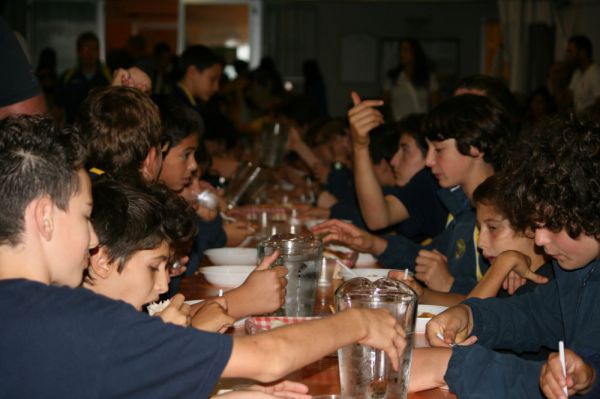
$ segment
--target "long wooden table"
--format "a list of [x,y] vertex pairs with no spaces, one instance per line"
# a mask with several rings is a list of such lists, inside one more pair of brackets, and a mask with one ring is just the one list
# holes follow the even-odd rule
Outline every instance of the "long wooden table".
[[[328,356],[301,369],[285,377],[285,379],[296,381],[306,384],[309,388],[309,392],[313,395],[328,394],[340,394],[340,384],[338,360],[336,356]],[[200,275],[183,278],[179,291],[188,299],[202,299],[213,296],[216,296],[223,287],[218,287],[210,284]],[[456,399],[456,396],[442,389],[433,389],[409,394],[408,399]],[[223,379],[219,384],[218,389],[229,389],[237,385],[246,385],[250,382],[246,380]],[[328,295],[332,297],[333,287],[326,290],[319,290],[317,294],[317,303],[321,302],[320,301],[319,295]],[[235,333],[241,334],[246,333],[242,330],[237,330]],[[424,337],[416,337],[416,341],[424,340]]]

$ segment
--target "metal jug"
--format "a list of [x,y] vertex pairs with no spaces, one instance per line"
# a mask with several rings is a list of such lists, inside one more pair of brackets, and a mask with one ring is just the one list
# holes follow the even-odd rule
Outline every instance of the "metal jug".
[[405,331],[407,344],[399,359],[399,371],[394,371],[386,354],[382,351],[368,346],[357,344],[349,345],[338,350],[341,390],[342,398],[363,399],[371,398],[376,399],[406,399],[408,391],[408,382],[411,364],[415,323],[416,319],[418,298],[414,291],[406,285],[399,281],[385,278],[372,282],[365,278],[355,278],[348,281],[338,288],[335,295],[336,309],[340,311],[351,308],[383,308],[388,310],[398,321]]

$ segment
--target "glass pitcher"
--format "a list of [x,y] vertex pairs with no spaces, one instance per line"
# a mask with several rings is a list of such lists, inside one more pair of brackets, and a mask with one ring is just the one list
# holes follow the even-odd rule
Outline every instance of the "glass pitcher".
[[318,267],[321,262],[323,246],[322,241],[310,236],[302,236],[284,233],[286,234],[275,234],[258,245],[258,259],[260,263],[265,256],[272,254],[275,250],[279,250],[279,256],[273,266],[284,265],[288,271],[285,303],[279,314],[287,316],[313,316],[318,279],[317,275]]
[[383,308],[388,310],[398,321],[405,331],[407,344],[399,359],[399,370],[394,372],[388,357],[384,352],[365,345],[355,344],[346,346],[338,350],[342,398],[362,399],[373,398],[406,399],[408,391],[408,382],[411,364],[415,323],[416,319],[418,298],[414,291],[400,281],[385,278],[372,282],[365,278],[355,278],[348,281],[338,288],[335,295],[336,309],[340,311],[351,308]]

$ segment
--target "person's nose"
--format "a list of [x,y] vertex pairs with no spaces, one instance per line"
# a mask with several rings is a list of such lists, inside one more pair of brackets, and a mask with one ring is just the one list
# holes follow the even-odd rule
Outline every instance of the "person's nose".
[[550,235],[548,230],[543,228],[540,228],[535,230],[534,236],[534,240],[536,244],[537,245],[541,247],[542,247],[550,243]]

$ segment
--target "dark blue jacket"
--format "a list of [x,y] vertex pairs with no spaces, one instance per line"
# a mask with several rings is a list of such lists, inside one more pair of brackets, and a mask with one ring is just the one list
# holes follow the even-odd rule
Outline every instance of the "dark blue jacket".
[[560,340],[565,341],[565,346],[577,352],[581,350],[600,352],[600,276],[600,260],[595,260],[586,267],[572,271],[563,270],[554,262],[555,279],[527,294],[506,298],[468,299],[464,303],[470,306],[473,313],[474,325],[472,334],[478,337],[478,344],[471,347],[455,347],[445,378],[451,390],[461,398],[542,398],[538,383],[543,361],[525,360],[514,355],[498,353],[493,350],[509,349],[515,352],[536,351],[543,346],[556,351]]
[[443,189],[438,192],[440,199],[453,218],[444,231],[433,239],[431,244],[425,246],[417,244],[403,236],[386,236],[388,243],[385,251],[377,258],[385,267],[404,269],[408,268],[414,272],[415,260],[420,250],[425,249],[431,250],[436,249],[447,257],[449,271],[455,279],[450,292],[465,294],[469,293],[478,282],[476,269],[478,264],[482,275],[488,269],[489,264],[477,250],[474,238],[474,232],[476,225],[476,214],[460,186],[452,189]]

